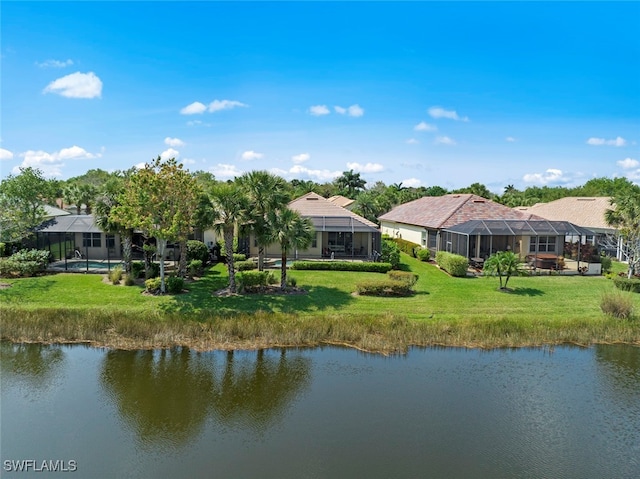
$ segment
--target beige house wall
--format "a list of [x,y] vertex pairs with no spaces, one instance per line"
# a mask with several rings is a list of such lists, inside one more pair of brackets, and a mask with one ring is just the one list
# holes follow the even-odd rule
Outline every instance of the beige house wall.
[[381,231],[382,235],[387,235],[393,238],[400,238],[420,245],[427,246],[423,244],[423,235],[426,231],[424,227],[389,222],[381,221]]
[[[89,259],[96,260],[117,259],[121,259],[121,243],[119,235],[115,235],[114,240],[114,247],[108,251],[106,233],[100,233],[100,246],[83,246],[83,233],[75,233],[74,238],[75,246],[81,253],[84,258],[88,257]],[[72,258],[76,256],[72,250],[70,253]]]

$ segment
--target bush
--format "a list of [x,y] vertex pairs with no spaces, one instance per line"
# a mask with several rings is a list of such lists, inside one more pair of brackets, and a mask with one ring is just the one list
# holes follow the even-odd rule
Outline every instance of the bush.
[[469,264],[468,259],[463,256],[443,251],[438,251],[436,255],[436,261],[440,268],[448,272],[451,276],[458,277],[466,277]]
[[416,251],[416,257],[421,261],[425,262],[429,261],[430,257],[430,250],[426,248],[422,248]]
[[384,279],[382,280],[369,280],[360,282],[356,284],[356,292],[361,295],[386,296],[406,296],[412,294],[412,288],[405,283],[404,282],[391,279]]
[[146,280],[145,281],[145,287],[146,291],[150,293],[155,294],[159,293],[161,286],[161,280],[158,276],[154,278],[150,278]]
[[241,290],[251,289],[263,286],[270,284],[269,277],[274,276],[271,272],[265,271],[247,271],[240,273],[237,277]]
[[640,279],[617,276],[613,278],[614,284],[617,288],[623,291],[627,291],[631,292],[640,293]]
[[195,276],[201,276],[203,272],[203,263],[202,261],[198,259],[194,259],[189,262],[188,267],[190,276],[194,277]]
[[287,276],[287,286],[295,288],[297,286],[297,282],[296,278],[291,276]]
[[49,251],[33,249],[29,250],[24,249],[15,253],[8,258],[0,260],[0,276],[7,277],[30,277],[42,272],[47,268],[51,256]]
[[361,262],[339,261],[294,261],[291,268],[295,270],[318,270],[341,271],[375,272],[383,273],[387,273],[392,267],[390,263],[376,262]]
[[187,240],[187,262],[197,260],[201,261],[203,265],[207,263],[209,258],[209,251],[206,245],[202,241],[194,240]]
[[389,238],[389,240],[393,241],[398,247],[400,251],[413,257],[416,257],[416,252],[422,247],[418,244],[401,238]]
[[170,276],[166,278],[166,289],[169,294],[180,294],[184,286],[184,279],[180,277],[176,276]]
[[600,257],[600,261],[602,270],[602,273],[608,273],[611,271],[612,265],[612,261],[611,257],[604,255]]
[[139,278],[144,276],[144,269],[145,271],[144,263],[140,261],[133,261],[131,265],[132,271],[131,273],[134,278]]
[[118,266],[117,266],[110,271],[109,270],[108,276],[109,280],[115,285],[119,284],[123,276],[123,272],[122,267]]
[[400,261],[400,250],[397,244],[392,240],[383,238],[380,259],[381,263],[382,262],[391,264],[391,269],[398,269]]
[[124,282],[125,286],[131,286],[135,285],[135,280],[133,276],[131,275],[127,275],[125,276],[125,280]]
[[633,311],[633,298],[631,294],[618,291],[614,291],[612,292],[608,292],[603,294],[601,299],[600,306],[604,314],[621,319],[628,319],[632,317]]
[[245,254],[235,253],[233,255],[233,261],[236,262],[241,262],[246,260],[246,256]]
[[418,279],[418,275],[410,272],[401,271],[397,271],[393,270],[388,272],[387,275],[391,280],[402,282],[406,284],[410,288],[414,286]]
[[160,273],[160,267],[159,263],[152,262],[149,266],[148,271],[145,271],[145,278],[147,279],[159,277]]
[[1,257],[5,256],[6,244],[4,242],[0,242],[0,257]]
[[244,261],[240,261],[234,262],[234,266],[236,270],[241,271],[247,271],[252,270],[257,268],[257,267],[256,263],[252,260],[248,260]]

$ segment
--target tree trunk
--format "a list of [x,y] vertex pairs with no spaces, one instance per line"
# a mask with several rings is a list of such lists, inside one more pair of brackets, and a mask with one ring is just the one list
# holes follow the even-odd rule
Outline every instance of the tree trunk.
[[234,265],[233,254],[233,247],[234,231],[233,227],[229,228],[225,227],[223,232],[223,236],[225,241],[225,249],[227,258],[227,262],[229,281],[229,292],[236,294],[236,286]]
[[130,275],[132,271],[132,248],[133,234],[133,230],[127,230],[123,236],[122,241],[123,239],[122,247],[123,245],[123,259],[125,267],[125,274]]
[[180,250],[180,254],[178,266],[178,276],[184,278],[187,274],[187,239],[181,239],[179,245]]
[[281,282],[280,289],[284,291],[286,289],[287,277],[287,264],[286,266],[287,258],[287,254],[286,250],[283,246],[282,248],[281,263]]
[[164,239],[156,238],[157,246],[157,252],[159,257],[161,286],[160,288],[161,294],[165,294],[166,290],[165,274],[164,265],[164,259],[167,241]]
[[258,256],[258,270],[263,272],[264,268],[264,257],[265,249],[263,245],[259,245]]

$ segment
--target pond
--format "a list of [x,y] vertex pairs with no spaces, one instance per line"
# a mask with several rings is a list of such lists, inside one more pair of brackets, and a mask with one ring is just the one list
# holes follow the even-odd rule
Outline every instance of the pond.
[[[330,348],[197,353],[184,348],[161,351],[115,351],[76,346],[17,345],[1,343],[1,440],[2,477],[47,477],[33,468],[73,465],[76,477],[355,478],[427,477],[440,478],[568,478],[640,478],[640,348],[622,346],[566,347],[487,351],[445,348],[413,349],[405,356],[374,356],[348,349]],[[35,461],[29,473],[13,471],[25,460]]]

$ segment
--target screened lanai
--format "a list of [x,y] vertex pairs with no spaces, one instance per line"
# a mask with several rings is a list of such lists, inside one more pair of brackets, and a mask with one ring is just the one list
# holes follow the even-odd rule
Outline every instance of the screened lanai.
[[485,259],[495,252],[511,250],[523,259],[528,256],[538,257],[553,256],[557,257],[563,254],[564,245],[566,241],[585,241],[588,236],[594,236],[592,231],[565,221],[533,220],[471,220],[446,229],[442,231],[440,249],[464,256],[473,259],[481,260]]

